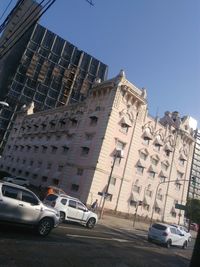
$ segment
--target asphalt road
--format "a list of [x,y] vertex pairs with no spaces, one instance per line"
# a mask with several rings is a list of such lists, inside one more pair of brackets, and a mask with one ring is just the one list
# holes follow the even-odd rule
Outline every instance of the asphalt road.
[[42,238],[36,235],[33,230],[10,226],[0,225],[0,267],[51,267],[107,267],[188,267],[194,244],[194,239],[186,250],[179,248],[171,247],[170,249],[147,242],[146,232],[134,230],[134,232],[120,229],[112,229],[102,225],[97,225],[92,231],[82,226],[70,224],[61,224],[58,228],[53,230],[49,236]]

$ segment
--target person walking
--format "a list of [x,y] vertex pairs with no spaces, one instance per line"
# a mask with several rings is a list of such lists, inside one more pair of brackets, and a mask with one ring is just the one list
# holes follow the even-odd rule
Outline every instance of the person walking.
[[98,200],[96,199],[94,203],[93,201],[93,204],[91,206],[91,210],[95,212],[97,210],[98,206]]

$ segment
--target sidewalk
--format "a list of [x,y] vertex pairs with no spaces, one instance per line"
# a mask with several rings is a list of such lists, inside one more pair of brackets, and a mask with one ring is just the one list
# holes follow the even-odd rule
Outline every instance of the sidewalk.
[[133,220],[131,219],[126,219],[111,215],[104,214],[102,219],[99,220],[98,223],[99,224],[107,226],[111,228],[119,228],[129,230],[141,230],[146,231],[148,230],[150,225],[149,224],[144,222],[138,221],[135,222],[135,226],[133,228]]
[[[133,219],[126,219],[122,218],[112,215],[104,214],[102,219],[99,219],[98,224],[106,226],[110,228],[116,228],[128,230],[136,230],[145,231],[147,232],[150,226],[150,223],[146,222],[136,221],[135,224],[134,228],[133,226]],[[192,237],[193,238],[195,239],[197,235],[197,232],[190,230]]]

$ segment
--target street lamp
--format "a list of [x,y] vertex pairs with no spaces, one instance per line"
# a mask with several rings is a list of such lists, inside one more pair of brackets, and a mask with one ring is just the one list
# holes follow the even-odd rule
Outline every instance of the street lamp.
[[9,104],[8,103],[4,101],[0,101],[0,106],[4,106],[9,107]]
[[99,219],[101,219],[103,215],[104,208],[106,197],[108,197],[108,192],[112,176],[113,171],[115,164],[117,158],[122,158],[123,156],[123,150],[116,150],[114,154],[114,158],[113,163],[111,167],[111,170],[108,181],[105,192],[103,194],[103,201],[100,214]]
[[[157,193],[159,188],[161,184],[168,184],[172,182],[175,182],[178,186],[178,184],[180,185],[182,184],[177,182],[179,182],[190,181],[187,179],[177,180],[176,178],[176,180],[164,181],[160,182],[157,186],[155,196],[154,202],[153,204],[151,217],[150,221],[150,225],[152,225],[153,218],[155,206],[156,199],[157,197]],[[167,196],[166,197],[167,199]]]

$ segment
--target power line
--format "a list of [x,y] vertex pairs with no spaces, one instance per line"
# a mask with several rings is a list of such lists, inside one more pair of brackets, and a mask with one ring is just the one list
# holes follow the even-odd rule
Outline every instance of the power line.
[[10,1],[6,7],[0,18],[0,20],[1,20],[8,9],[11,4],[13,0],[10,0]]

